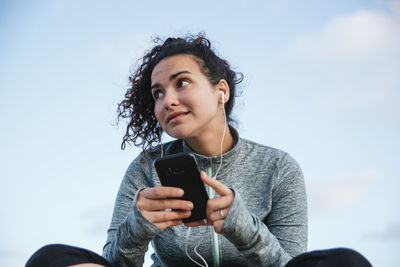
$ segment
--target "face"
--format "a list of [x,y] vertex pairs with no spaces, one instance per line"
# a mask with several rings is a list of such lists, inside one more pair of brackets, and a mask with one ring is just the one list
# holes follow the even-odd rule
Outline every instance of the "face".
[[212,134],[215,129],[219,129],[219,125],[223,120],[223,116],[219,109],[219,93],[215,86],[210,83],[206,76],[202,73],[198,64],[192,55],[178,55],[163,59],[156,65],[152,73],[151,80],[151,92],[155,102],[154,112],[157,119],[164,131],[171,136],[177,138],[192,138],[200,137],[205,134]]

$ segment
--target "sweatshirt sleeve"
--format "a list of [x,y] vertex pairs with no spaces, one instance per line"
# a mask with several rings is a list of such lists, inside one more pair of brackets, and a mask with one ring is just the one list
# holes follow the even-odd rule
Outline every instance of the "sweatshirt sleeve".
[[139,190],[150,186],[145,184],[145,175],[139,164],[134,163],[133,162],[128,169],[124,177],[117,196],[114,208],[111,224],[108,231],[107,241],[103,249],[103,256],[116,266],[142,266],[144,261],[144,256],[148,248],[149,242],[162,230],[145,218],[137,207],[136,202]]
[[239,193],[235,190],[235,197],[230,210],[226,218],[222,229],[225,237],[233,243],[241,254],[257,266],[284,266],[292,257],[306,251],[307,243],[307,210],[305,186],[303,176],[299,166],[289,155],[278,161],[273,179],[276,181],[270,196],[264,196],[270,198],[271,204],[271,211],[263,221],[253,214],[249,212]]

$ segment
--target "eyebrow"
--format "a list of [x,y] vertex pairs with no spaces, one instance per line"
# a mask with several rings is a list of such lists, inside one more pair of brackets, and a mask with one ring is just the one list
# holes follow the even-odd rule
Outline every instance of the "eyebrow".
[[[184,71],[180,71],[174,74],[170,75],[169,80],[170,81],[174,80],[177,77],[182,74],[188,73],[186,74],[192,74],[191,72],[187,70],[182,70]],[[152,90],[154,88],[159,87],[162,85],[159,83],[155,83],[157,84],[152,85],[150,89]]]

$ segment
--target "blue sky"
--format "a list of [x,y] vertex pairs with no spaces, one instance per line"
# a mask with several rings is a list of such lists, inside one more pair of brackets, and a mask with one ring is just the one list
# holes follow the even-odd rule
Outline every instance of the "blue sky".
[[105,240],[115,197],[124,172],[140,149],[132,147],[120,151],[124,125],[115,126],[116,108],[128,85],[128,76],[139,58],[151,45],[152,37],[174,36],[205,31],[220,55],[228,60],[245,77],[235,113],[239,123],[239,132],[243,137],[287,151],[300,163],[305,174],[309,204],[309,250],[342,246],[351,247],[361,252],[376,266],[395,266],[400,245],[399,180],[400,118],[400,1],[364,0],[336,1],[203,1],[192,3],[184,1],[120,1],[2,1],[0,5],[0,201],[0,267],[22,266],[30,255],[41,246],[50,243],[64,243],[85,247],[100,253]]

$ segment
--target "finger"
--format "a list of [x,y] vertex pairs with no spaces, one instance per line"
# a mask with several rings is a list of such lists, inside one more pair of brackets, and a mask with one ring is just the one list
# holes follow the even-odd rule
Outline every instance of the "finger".
[[137,205],[140,210],[153,211],[167,209],[188,210],[192,210],[193,208],[193,203],[189,201],[177,199],[161,199],[155,200],[143,198],[137,200]]
[[222,225],[223,227],[224,220],[217,220],[219,221],[215,221],[213,224],[213,225],[215,232],[217,232],[219,234],[223,234],[222,229]]
[[209,217],[212,222],[214,222],[220,220],[224,220],[226,217],[229,211],[229,209],[221,209],[216,211],[212,213],[211,213]]
[[184,195],[184,191],[180,188],[174,187],[167,187],[161,186],[159,187],[152,187],[144,189],[138,193],[142,195],[142,196],[148,199],[154,199],[173,198],[181,197]]
[[211,222],[222,219],[226,218],[230,210],[230,207],[233,201],[233,199],[227,202],[229,204],[225,205],[226,201],[221,201],[220,197],[215,199],[209,200],[207,203],[207,207],[206,211],[207,217]]
[[207,202],[207,208],[209,208],[211,212],[213,212],[217,210],[228,208],[230,208],[231,205],[234,199],[233,194],[232,196],[228,196],[218,197],[213,199],[209,199]]
[[201,171],[201,175],[200,176],[203,182],[210,186],[211,187],[221,196],[233,194],[233,193],[230,189],[220,182],[215,179],[210,178],[204,171]]
[[143,216],[144,216],[150,221],[155,224],[155,223],[159,223],[168,221],[177,220],[190,217],[191,213],[190,211],[154,211],[152,212],[142,212]]

